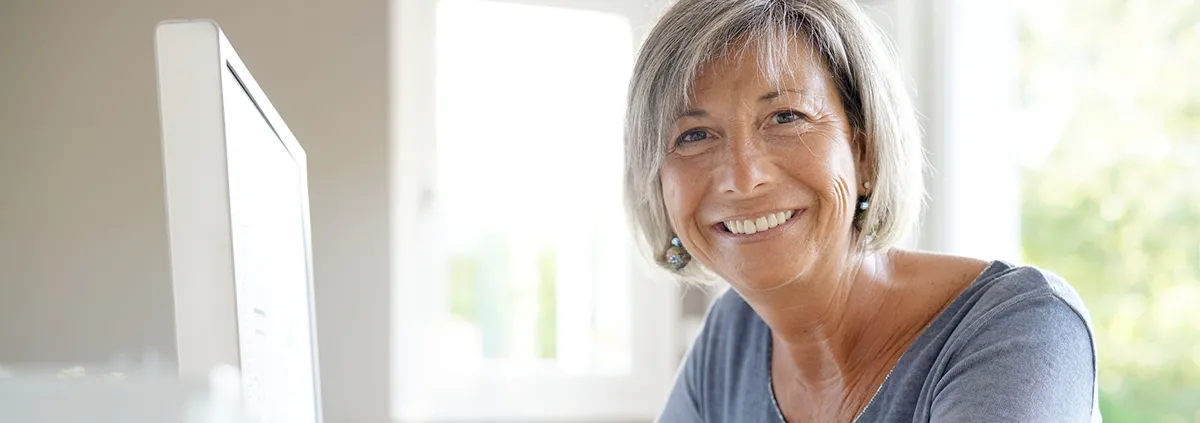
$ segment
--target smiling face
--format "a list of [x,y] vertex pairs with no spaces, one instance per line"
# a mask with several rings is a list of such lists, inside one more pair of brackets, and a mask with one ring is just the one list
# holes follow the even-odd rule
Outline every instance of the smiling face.
[[760,70],[758,53],[751,49],[722,61],[716,61],[701,69],[688,110],[672,125],[666,161],[660,171],[664,203],[672,227],[692,256],[739,289],[766,290],[777,288],[820,269],[839,266],[850,249],[857,196],[867,193],[858,175],[865,175],[862,158],[836,86],[823,65],[803,41],[792,45],[789,70],[776,85]]

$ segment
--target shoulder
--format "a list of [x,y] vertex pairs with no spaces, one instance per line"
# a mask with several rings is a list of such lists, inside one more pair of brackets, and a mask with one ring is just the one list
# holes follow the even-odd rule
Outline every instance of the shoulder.
[[953,328],[957,339],[962,340],[964,331],[1016,323],[1030,314],[1042,316],[1041,325],[1057,325],[1082,330],[1090,335],[1092,331],[1090,316],[1084,302],[1073,287],[1065,279],[1050,271],[1029,265],[1018,265],[1002,260],[986,261],[968,257],[928,252],[904,250],[892,253],[902,263],[905,277],[944,286],[953,299],[937,322]]
[[[1096,384],[1097,374],[1095,346],[1090,318],[1082,300],[1069,283],[1054,273],[1031,266],[1018,266],[1003,262],[993,262],[963,293],[949,311],[956,322],[949,328],[942,385],[947,396],[939,399],[944,412],[956,404],[967,407],[958,410],[967,413],[996,412],[995,417],[1012,413],[1031,413],[1025,421],[1084,421],[1088,415],[1098,417]],[[991,386],[997,395],[1022,399],[1028,406],[1019,409],[997,408],[966,398]]]
[[1021,266],[1002,261],[993,261],[959,296],[946,311],[953,322],[954,332],[947,347],[951,349],[961,349],[969,345],[1007,337],[1044,338],[1049,342],[1072,343],[1075,349],[1086,348],[1089,354],[1094,355],[1093,330],[1089,313],[1082,299],[1067,281],[1052,272],[1032,266]]
[[1002,261],[993,261],[959,297],[966,312],[965,320],[974,321],[978,324],[996,324],[1004,322],[1004,317],[1015,317],[1014,312],[1021,314],[1044,314],[1048,319],[1045,323],[1057,323],[1078,328],[1090,334],[1092,330],[1090,315],[1083,301],[1075,289],[1063,278],[1052,272],[1032,266],[1020,266]]

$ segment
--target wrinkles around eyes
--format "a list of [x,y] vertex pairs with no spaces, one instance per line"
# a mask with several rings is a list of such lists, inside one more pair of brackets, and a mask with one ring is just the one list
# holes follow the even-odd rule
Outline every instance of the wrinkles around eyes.
[[[848,143],[845,136],[839,137],[838,130],[833,122],[807,122],[796,125],[793,129],[777,130],[758,136],[761,145],[756,148],[765,149],[797,143],[801,144],[811,156],[821,159],[828,159],[825,155],[829,148],[840,143]],[[730,138],[715,138],[678,146],[672,145],[667,152],[668,158],[677,159],[697,159],[701,157],[708,157],[712,159],[724,160],[729,152],[729,146],[723,144],[728,142]],[[827,146],[818,150],[813,148],[813,144]]]

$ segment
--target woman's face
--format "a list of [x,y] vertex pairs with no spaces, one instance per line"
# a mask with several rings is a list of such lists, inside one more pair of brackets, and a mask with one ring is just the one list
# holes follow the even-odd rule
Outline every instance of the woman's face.
[[672,227],[692,256],[732,284],[742,289],[767,290],[780,287],[813,271],[815,267],[841,262],[848,250],[856,198],[866,192],[856,174],[861,170],[860,156],[836,86],[808,46],[800,42],[792,47],[791,71],[777,87],[759,70],[757,53],[751,50],[701,69],[692,103],[673,125],[667,159],[660,173],[665,205]]

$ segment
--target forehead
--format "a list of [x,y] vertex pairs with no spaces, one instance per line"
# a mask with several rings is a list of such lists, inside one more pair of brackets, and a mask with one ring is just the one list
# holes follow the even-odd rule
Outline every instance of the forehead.
[[730,49],[730,54],[720,55],[702,65],[698,70],[694,86],[694,95],[691,102],[703,101],[705,97],[719,93],[730,94],[734,92],[757,96],[766,91],[779,90],[786,88],[799,89],[814,93],[824,93],[832,81],[824,64],[812,47],[805,41],[793,39],[780,45],[770,45],[763,43],[744,43],[738,48]]

